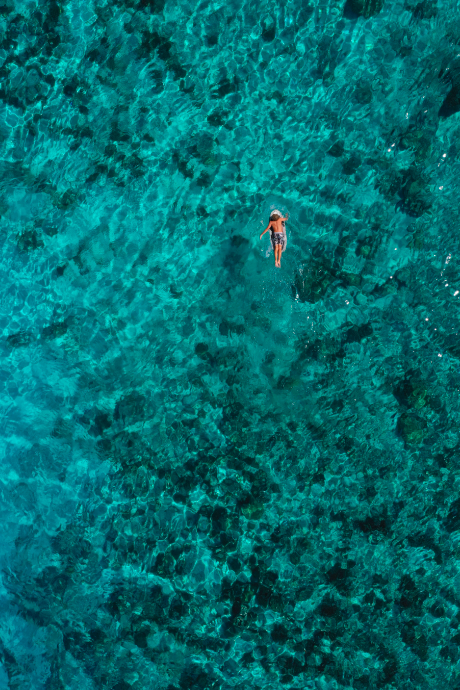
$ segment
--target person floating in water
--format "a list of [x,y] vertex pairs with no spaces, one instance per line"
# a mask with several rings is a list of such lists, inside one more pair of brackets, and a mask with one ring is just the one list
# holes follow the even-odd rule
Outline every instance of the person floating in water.
[[280,268],[281,254],[286,244],[286,236],[284,223],[288,220],[288,216],[284,217],[277,211],[275,211],[271,214],[268,226],[261,235],[259,239],[270,229],[271,235],[271,240],[275,256],[275,266]]

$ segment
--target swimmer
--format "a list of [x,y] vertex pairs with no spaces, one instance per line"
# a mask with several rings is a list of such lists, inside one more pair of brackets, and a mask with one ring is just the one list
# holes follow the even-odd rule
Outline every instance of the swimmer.
[[284,217],[275,212],[270,217],[269,223],[267,227],[261,235],[259,239],[269,230],[273,232],[272,239],[272,243],[274,248],[275,258],[275,266],[280,267],[281,254],[284,248],[286,241],[286,236],[283,222],[288,221],[288,216]]

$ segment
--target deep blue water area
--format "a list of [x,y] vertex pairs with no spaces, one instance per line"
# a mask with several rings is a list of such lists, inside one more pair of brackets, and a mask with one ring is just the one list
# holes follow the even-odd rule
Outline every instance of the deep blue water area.
[[[426,0],[196,0],[0,0],[0,460],[0,690],[423,690],[460,688],[460,345],[459,338],[460,19],[458,2]],[[276,269],[268,233],[259,239],[274,208],[288,214],[288,245]]]

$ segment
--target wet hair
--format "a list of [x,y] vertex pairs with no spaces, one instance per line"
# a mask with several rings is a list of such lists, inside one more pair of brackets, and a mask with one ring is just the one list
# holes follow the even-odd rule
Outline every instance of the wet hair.
[[281,218],[281,216],[275,213],[270,216],[270,221],[275,221]]

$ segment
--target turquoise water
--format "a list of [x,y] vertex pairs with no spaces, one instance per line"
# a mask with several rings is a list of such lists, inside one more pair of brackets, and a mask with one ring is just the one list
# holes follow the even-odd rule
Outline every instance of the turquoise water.
[[[176,3],[171,0],[45,3],[5,0],[0,9],[1,420],[1,483],[0,690],[291,690],[460,688],[460,631],[459,314],[460,28],[457,2],[374,0]],[[267,234],[259,240],[273,208],[289,213],[287,248],[277,269]]]

